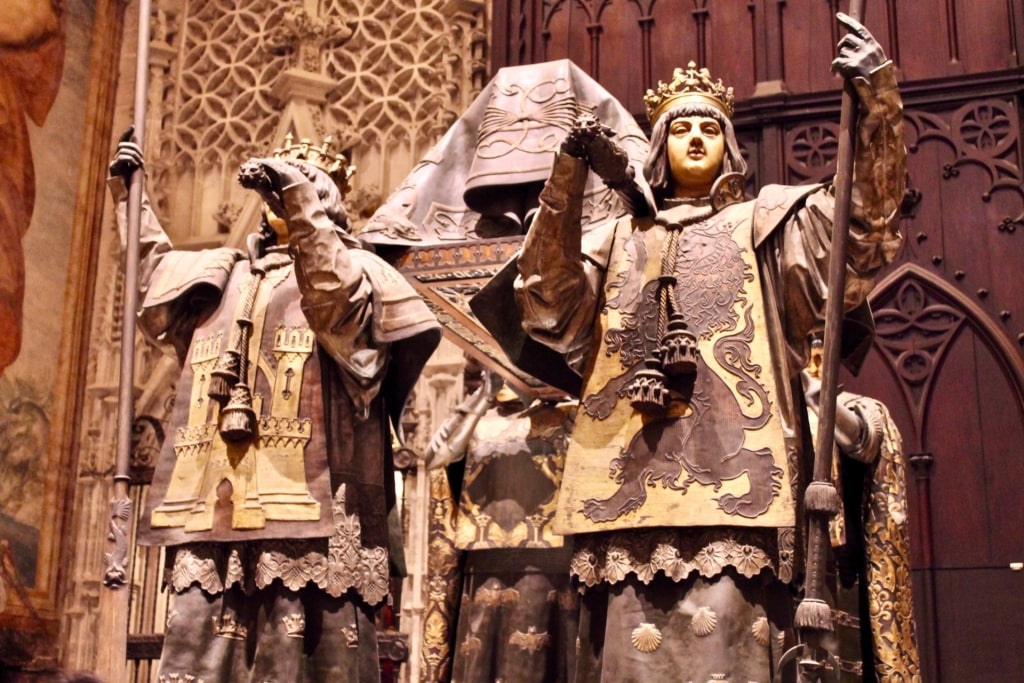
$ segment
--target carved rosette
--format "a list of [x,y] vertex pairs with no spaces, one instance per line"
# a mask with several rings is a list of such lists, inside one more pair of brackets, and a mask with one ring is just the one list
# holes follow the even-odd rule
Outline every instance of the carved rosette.
[[839,128],[837,124],[828,122],[816,122],[798,126],[787,132],[786,140],[788,153],[787,158],[788,170],[793,180],[799,182],[822,182],[834,175],[839,142]]

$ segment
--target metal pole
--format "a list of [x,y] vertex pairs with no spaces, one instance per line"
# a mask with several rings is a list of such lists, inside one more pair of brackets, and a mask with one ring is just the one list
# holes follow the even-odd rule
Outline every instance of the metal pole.
[[[127,210],[127,237],[124,252],[124,286],[118,405],[117,442],[111,524],[115,545],[114,552],[108,553],[104,584],[109,588],[118,588],[125,583],[128,562],[127,543],[127,518],[130,514],[131,505],[128,493],[134,401],[134,366],[138,281],[139,241],[144,172],[141,167],[133,172],[129,182]],[[137,60],[133,122],[136,139],[143,145],[145,138],[145,122],[148,86],[148,63],[150,0],[140,0]],[[119,525],[124,527],[125,541],[122,548],[116,529]]]
[[[134,171],[129,181],[127,212],[127,237],[124,251],[122,329],[120,364],[116,455],[110,511],[108,540],[113,541],[113,549],[105,554],[103,584],[107,589],[106,608],[101,615],[108,624],[103,630],[99,658],[100,672],[112,683],[127,680],[127,628],[130,590],[121,590],[128,581],[130,570],[130,540],[133,505],[129,496],[131,441],[134,401],[134,367],[138,278],[139,243],[144,172],[141,168]],[[135,135],[140,144],[144,144],[148,88],[151,0],[139,0],[138,37],[133,119]]]
[[[828,279],[819,417],[813,466],[813,477],[805,493],[805,504],[808,520],[805,593],[796,611],[795,625],[800,631],[803,655],[799,665],[801,680],[815,680],[821,672],[826,654],[819,645],[822,634],[833,631],[830,607],[825,599],[825,576],[829,540],[828,529],[829,519],[839,510],[839,496],[831,480],[834,439],[846,270],[846,242],[849,232],[857,109],[857,99],[851,83],[845,81],[841,104],[836,176],[834,183],[835,199]],[[848,15],[862,23],[864,0],[851,0]]]

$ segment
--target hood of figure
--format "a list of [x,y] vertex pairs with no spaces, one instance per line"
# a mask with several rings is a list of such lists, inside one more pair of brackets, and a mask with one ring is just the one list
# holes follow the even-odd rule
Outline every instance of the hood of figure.
[[[448,244],[457,241],[524,234],[540,191],[551,170],[553,159],[577,115],[588,112],[596,115],[600,122],[616,131],[616,140],[627,152],[639,180],[648,149],[648,139],[631,114],[599,84],[568,59],[537,64],[502,68],[467,109],[361,229],[359,239],[374,245],[420,247]],[[620,199],[593,174],[588,179],[584,209],[584,228],[608,220],[621,212]]]

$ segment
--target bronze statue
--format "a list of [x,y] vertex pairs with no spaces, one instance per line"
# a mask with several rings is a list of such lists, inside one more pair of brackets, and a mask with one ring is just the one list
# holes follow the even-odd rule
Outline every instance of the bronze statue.
[[569,577],[570,548],[550,529],[568,441],[577,404],[525,398],[503,385],[499,374],[485,370],[482,386],[462,403],[432,438],[425,455],[427,467],[438,468],[460,463],[458,507],[450,533],[462,557],[463,589],[456,609],[452,610],[456,623],[451,680],[463,683],[569,683],[574,677],[578,610],[578,597]]
[[[639,175],[647,154],[647,138],[628,110],[587,74],[568,59],[500,68],[474,101],[380,207],[358,234],[359,240],[372,244],[385,259],[402,251],[405,266],[418,262],[451,263],[451,268],[432,269],[430,277],[421,279],[413,266],[406,271],[446,323],[446,333],[490,366],[499,368],[508,382],[550,395],[578,390],[579,380],[556,353],[529,338],[516,327],[518,349],[512,354],[519,364],[511,364],[469,310],[465,291],[486,281],[519,244],[538,206],[538,196],[560,143],[580,114],[590,114],[616,129],[616,140]],[[592,172],[585,182],[582,201],[583,231],[620,215],[631,194],[612,189]],[[541,383],[533,379],[533,366],[565,369]],[[461,246],[484,257],[474,257],[473,267],[457,253]]]
[[[552,157],[577,116],[586,111],[600,117],[605,124],[617,126],[616,142],[630,155],[630,162],[639,170],[647,152],[647,142],[640,126],[621,104],[573,62],[565,60],[500,68],[474,101],[377,210],[359,234],[360,239],[382,249],[393,247],[437,246],[468,239],[483,239],[523,234],[537,206],[537,196],[549,170]],[[615,216],[621,209],[619,198],[596,175],[587,178],[583,201],[588,222],[602,222]]]
[[[260,194],[266,205],[260,230],[250,237],[247,255],[230,247],[193,252],[174,250],[147,201],[142,208],[139,326],[148,337],[175,351],[183,367],[172,417],[140,526],[139,543],[167,547],[168,583],[173,592],[160,667],[160,680],[249,681],[380,681],[373,610],[388,594],[391,565],[401,564],[400,529],[397,525],[391,444],[408,391],[441,337],[439,324],[400,274],[366,250],[350,235],[338,185],[347,179],[345,159],[329,148],[288,141],[272,158],[250,160],[241,167],[239,181]],[[111,167],[111,188],[123,211],[126,175],[143,163],[140,147],[123,139]]]
[[[574,537],[571,572],[583,589],[577,681],[694,680],[770,681],[792,634],[793,593],[805,561],[796,540],[802,510],[798,503],[812,453],[799,377],[808,357],[810,335],[823,329],[833,200],[831,185],[766,186],[752,200],[744,197],[745,167],[732,127],[733,91],[691,63],[645,97],[653,131],[643,179],[635,178],[611,139],[594,121],[581,120],[562,145],[516,265],[513,296],[527,334],[563,355],[582,378],[581,400],[558,499],[554,530]],[[872,326],[865,300],[877,271],[891,260],[901,244],[897,221],[905,181],[901,102],[893,66],[869,32],[851,17],[838,16],[849,31],[832,66],[855,86],[863,113],[859,123],[845,293],[845,363],[856,367],[870,342]],[[580,234],[580,194],[589,169],[617,188],[647,182],[654,203],[647,211]],[[509,282],[497,279],[477,297],[473,309],[479,314]]]

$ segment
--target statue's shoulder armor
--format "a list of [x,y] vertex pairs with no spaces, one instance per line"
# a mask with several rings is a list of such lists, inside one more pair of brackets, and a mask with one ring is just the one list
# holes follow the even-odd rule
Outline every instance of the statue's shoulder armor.
[[753,219],[753,225],[754,247],[758,246],[781,224],[796,210],[802,205],[807,196],[824,188],[822,184],[792,186],[775,184],[770,184],[763,187],[755,200]]
[[198,287],[208,286],[222,292],[226,286],[235,263],[245,257],[240,250],[224,247],[194,252],[173,250],[162,258],[153,276],[143,304],[144,309],[168,304]]

